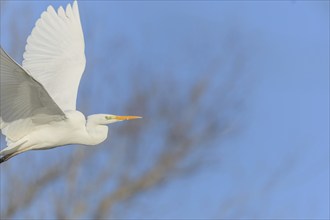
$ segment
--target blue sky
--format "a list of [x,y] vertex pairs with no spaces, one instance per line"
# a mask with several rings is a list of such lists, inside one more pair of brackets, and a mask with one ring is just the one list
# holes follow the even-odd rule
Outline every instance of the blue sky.
[[[86,38],[86,56],[97,56],[99,50],[104,50],[107,41],[123,37],[128,41],[133,53],[119,58],[114,57],[109,49],[109,57],[100,57],[100,64],[115,65],[115,69],[128,70],[133,67],[125,66],[125,60],[140,60],[147,64],[151,72],[158,72],[160,78],[166,78],[169,66],[177,68],[173,73],[183,87],[200,74],[204,61],[209,57],[226,56],[222,50],[224,46],[220,43],[226,38],[228,30],[234,30],[242,36],[244,44],[238,45],[238,49],[247,50],[248,60],[244,75],[252,85],[246,104],[246,110],[237,118],[244,121],[244,130],[239,136],[221,143],[222,147],[216,149],[212,156],[216,161],[201,172],[193,176],[172,181],[160,190],[140,196],[135,202],[139,205],[132,208],[126,217],[198,218],[233,218],[237,217],[260,218],[329,218],[329,2],[325,1],[165,1],[158,2],[141,1],[80,1],[79,6],[84,32],[92,37]],[[51,1],[32,1],[23,3],[30,11],[31,20],[35,21]],[[81,86],[81,93],[86,88],[93,92],[103,79],[89,73],[84,75]],[[15,11],[21,7],[22,1],[8,2],[7,10],[1,15],[1,19],[22,19]],[[9,46],[10,36],[5,31],[10,23],[1,24],[1,44],[6,50]],[[116,89],[123,91],[121,80],[126,80],[127,75],[120,76],[113,74],[116,80]],[[106,111],[106,106],[93,102],[90,111]],[[184,59],[191,48],[191,55],[198,64],[194,65]],[[28,35],[34,23],[24,24],[24,35]],[[205,33],[210,42],[197,43]],[[51,3],[56,6],[67,4],[67,1]],[[89,86],[90,78],[94,78],[93,87]],[[108,67],[99,67],[99,71],[105,71]],[[19,42],[23,52],[24,42]],[[98,33],[87,33],[89,29]]]

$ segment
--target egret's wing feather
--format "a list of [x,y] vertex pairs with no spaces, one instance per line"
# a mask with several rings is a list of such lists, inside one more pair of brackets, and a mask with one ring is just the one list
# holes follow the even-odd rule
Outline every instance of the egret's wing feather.
[[65,11],[61,6],[57,13],[52,6],[48,7],[47,11],[43,12],[40,19],[37,22],[30,36],[28,37],[24,55],[23,68],[27,70],[33,77],[43,85],[57,104],[63,111],[70,110],[76,110],[76,99],[80,80],[85,68],[86,61],[84,51],[84,39],[82,30],[77,2],[75,1],[72,6],[68,4]]
[[[53,100],[42,85],[32,77],[19,65],[11,58],[5,52],[2,48],[0,48],[1,52],[0,67],[1,65],[0,74],[0,127],[3,134],[7,136],[14,137],[20,136],[29,124],[31,123],[38,124],[47,123],[54,120],[61,120],[65,118],[65,114]],[[11,136],[7,132],[11,130]],[[38,122],[34,119],[38,119],[41,118]],[[15,127],[15,129],[11,129],[10,127]]]

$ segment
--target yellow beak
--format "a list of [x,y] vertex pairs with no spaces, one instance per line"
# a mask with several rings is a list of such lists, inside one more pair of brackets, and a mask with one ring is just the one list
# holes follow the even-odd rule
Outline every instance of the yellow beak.
[[137,116],[114,116],[114,119],[119,120],[130,120],[142,118],[143,117]]

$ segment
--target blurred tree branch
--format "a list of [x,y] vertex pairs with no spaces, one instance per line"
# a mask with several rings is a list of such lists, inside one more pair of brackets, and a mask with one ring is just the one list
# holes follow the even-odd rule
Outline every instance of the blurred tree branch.
[[[47,192],[47,198],[55,198],[51,201],[47,200],[54,209],[54,216],[60,219],[69,218],[85,218],[89,216],[94,219],[114,217],[116,207],[124,204],[132,200],[146,191],[157,188],[174,179],[190,175],[203,167],[204,157],[211,149],[220,147],[221,141],[238,131],[241,124],[237,124],[237,117],[242,109],[246,95],[244,73],[245,63],[247,58],[237,45],[244,44],[238,33],[234,33],[235,38],[230,31],[227,41],[222,43],[227,47],[223,54],[231,54],[232,59],[221,56],[212,57],[208,59],[197,57],[207,63],[206,67],[193,79],[183,85],[172,75],[166,75],[159,72],[153,72],[144,61],[132,61],[134,69],[127,71],[114,70],[124,78],[130,76],[131,82],[125,82],[125,89],[128,89],[128,98],[122,106],[114,109],[114,105],[109,104],[108,109],[144,115],[144,120],[111,129],[113,139],[96,148],[76,148],[49,159],[56,162],[50,162],[45,158],[33,161],[33,154],[23,155],[16,158],[17,163],[9,171],[15,175],[2,175],[1,181],[5,183],[1,190],[5,195],[1,195],[1,202],[7,205],[1,207],[1,218],[12,218],[32,207],[35,201],[44,200],[38,196],[43,192]],[[113,83],[109,86],[117,84],[112,76],[106,75],[106,68],[99,68],[98,62],[108,66],[107,60],[101,60],[107,58],[107,50],[103,50],[103,54],[90,54],[87,69],[88,74],[97,73],[103,73],[103,81]],[[82,90],[83,98],[83,111],[89,111],[95,97],[91,90],[101,91],[98,81],[89,81],[90,85],[95,85]],[[21,171],[19,161],[27,158],[31,161],[29,168],[37,170],[41,175],[36,177],[35,173],[26,181],[24,176],[16,175]],[[118,56],[131,53],[132,48],[127,48],[129,40],[108,43],[107,47],[117,48]],[[99,31],[90,26],[84,31],[90,44],[96,36],[91,34]],[[22,36],[15,24],[11,30],[13,36]],[[190,60],[187,51],[187,59],[193,66],[196,60]],[[21,51],[12,44],[12,52]],[[203,41],[208,41],[208,36],[203,34]],[[47,187],[61,190],[47,191]],[[181,74],[173,69],[174,76]],[[41,213],[35,213],[35,217],[40,217]],[[16,186],[10,183],[24,183]],[[102,99],[102,91],[97,99]],[[9,169],[6,165],[0,169]],[[22,189],[16,192],[16,188]]]
[[[33,183],[29,183],[27,188],[20,182],[12,182],[11,187],[16,189],[16,196],[7,196],[7,209],[1,212],[1,218],[5,219],[9,218],[13,216],[19,211],[21,211],[28,207],[31,202],[36,199],[39,193],[50,183],[54,181],[60,177],[65,170],[63,165],[61,166],[57,165],[52,167],[51,167],[38,177],[34,179]],[[23,191],[20,190],[27,189],[29,190]],[[6,192],[9,193],[11,192]]]

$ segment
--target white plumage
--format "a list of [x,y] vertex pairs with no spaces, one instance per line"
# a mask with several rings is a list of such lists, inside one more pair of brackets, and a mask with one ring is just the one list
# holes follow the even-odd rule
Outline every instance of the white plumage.
[[63,111],[68,110],[76,110],[76,99],[80,80],[85,68],[86,61],[84,51],[84,39],[82,30],[77,2],[75,1],[72,7],[68,4],[65,11],[61,6],[57,14],[52,6],[48,7],[47,11],[43,12],[40,19],[37,22],[30,36],[28,37],[24,55],[23,68],[34,78],[43,85],[57,104]]
[[7,147],[0,152],[0,163],[20,153],[30,150],[36,150],[47,149],[69,144],[97,145],[107,139],[108,129],[107,124],[119,121],[141,118],[137,116],[120,116],[104,114],[90,115],[87,120],[83,114],[76,110],[76,101],[80,79],[84,71],[86,62],[84,50],[84,39],[77,2],[75,0],[73,5],[68,4],[65,11],[61,6],[56,13],[52,6],[47,7],[47,11],[43,12],[27,40],[22,67],[18,64],[1,48],[0,110],[0,126],[2,134],[6,136]]

